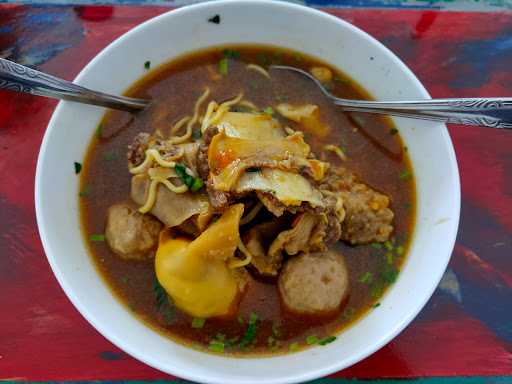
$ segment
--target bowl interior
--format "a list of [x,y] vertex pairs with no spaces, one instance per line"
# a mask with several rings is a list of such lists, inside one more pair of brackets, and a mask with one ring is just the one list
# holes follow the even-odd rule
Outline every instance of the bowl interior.
[[[80,230],[78,202],[79,182],[73,171],[73,161],[82,161],[90,139],[103,114],[104,109],[61,101],[52,118],[42,144],[36,175],[36,205],[38,224],[44,247],[53,271],[71,301],[95,328],[115,344],[133,356],[160,370],[195,381],[218,383],[270,383],[299,382],[322,376],[351,365],[379,349],[406,326],[425,304],[435,288],[448,262],[454,242],[459,218],[459,178],[453,149],[445,125],[404,119],[394,120],[409,150],[417,182],[417,223],[408,258],[398,280],[381,301],[381,306],[340,335],[334,343],[293,354],[274,357],[237,359],[201,353],[177,344],[153,331],[135,318],[117,301],[96,271],[84,245]],[[114,42],[96,57],[77,77],[76,82],[91,88],[112,93],[121,93],[144,75],[144,62],[150,60],[153,67],[166,62],[179,55],[207,47],[225,44],[252,43],[282,46],[315,56],[339,68],[357,81],[377,99],[428,98],[428,94],[412,73],[389,51],[375,40],[351,25],[321,12],[288,3],[250,0],[211,2],[184,8],[162,15],[141,25]],[[221,24],[209,23],[208,19],[217,14],[221,17]]]

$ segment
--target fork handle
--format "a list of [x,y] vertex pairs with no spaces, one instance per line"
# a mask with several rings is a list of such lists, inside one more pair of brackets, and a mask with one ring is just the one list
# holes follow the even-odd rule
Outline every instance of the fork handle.
[[106,94],[105,93],[93,91],[70,82],[38,71],[5,59],[0,58],[0,89],[18,92],[28,93],[33,95],[44,96],[53,98],[73,101],[90,104],[133,112],[142,109],[149,103],[144,100]]
[[512,128],[512,98],[478,98],[444,99],[402,101],[379,102],[371,101],[356,101],[343,99],[333,98],[334,103],[343,107],[348,111],[353,111],[386,114],[390,115],[428,120],[439,121],[448,123],[510,129]]

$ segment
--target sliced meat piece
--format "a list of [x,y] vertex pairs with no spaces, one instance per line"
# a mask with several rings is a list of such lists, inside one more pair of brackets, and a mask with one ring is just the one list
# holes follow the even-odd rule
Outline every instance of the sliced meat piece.
[[275,234],[282,230],[284,226],[284,219],[275,219],[271,221],[259,224],[250,229],[248,233],[244,237],[244,243],[252,256],[251,264],[258,270],[258,272],[264,275],[277,275],[279,270],[281,267],[283,257],[281,252],[270,255],[267,252],[271,243],[275,239]]
[[124,259],[131,259],[138,260],[150,258],[154,256],[153,252],[156,248],[158,244],[158,235],[163,226],[160,222],[150,215],[144,215],[133,209],[128,204],[117,204],[110,207],[107,213],[107,221],[105,235],[108,244],[112,251]]
[[[150,212],[168,227],[173,227],[181,224],[188,219],[194,216],[199,215],[203,216],[212,214],[207,196],[203,194],[186,192],[184,193],[175,193],[171,191],[163,185],[159,185],[157,189],[157,193],[155,202]],[[143,175],[137,175],[132,177],[131,190],[131,196],[133,201],[141,206],[145,203],[147,190],[149,186],[149,180],[147,176]]]
[[328,313],[337,310],[349,292],[349,282],[348,271],[343,256],[330,251],[310,254],[304,253],[288,260],[279,276],[278,285],[279,291],[284,304],[291,311],[303,314],[315,314]]
[[315,214],[308,212],[303,212],[296,220],[293,227],[280,233],[271,244],[268,254],[273,255],[280,253],[284,250],[289,255],[295,255],[300,252],[316,251],[325,249],[325,245],[323,241],[325,234],[325,229],[327,222],[326,214]]
[[145,152],[148,148],[151,137],[149,133],[142,132],[137,134],[131,144],[128,145],[128,149],[127,156],[129,162],[134,166],[140,165],[144,161],[145,157]]
[[354,244],[364,244],[372,242],[382,242],[388,240],[393,230],[392,222],[394,217],[394,214],[389,207],[390,203],[389,197],[358,181],[354,174],[342,167],[333,167],[329,171],[323,183],[320,187],[321,190],[329,190],[334,193],[339,192],[343,200],[343,204],[346,214],[341,226],[341,239]]
[[346,217],[342,224],[342,233],[341,238],[353,244],[364,244],[372,242],[383,242],[388,240],[393,230],[392,222],[394,215],[392,211],[388,208],[389,204],[389,198],[361,183],[357,183],[348,191],[342,192],[346,213]]

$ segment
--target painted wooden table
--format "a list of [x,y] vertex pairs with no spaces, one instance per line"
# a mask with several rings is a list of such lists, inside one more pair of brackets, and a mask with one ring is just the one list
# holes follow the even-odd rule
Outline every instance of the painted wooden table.
[[[462,376],[467,383],[511,383],[512,369],[512,132],[456,126],[449,126],[458,157],[462,182],[462,216],[457,243],[449,268],[435,294],[415,321],[392,342],[364,361],[325,380],[329,382],[345,382],[346,378],[368,379],[442,377],[447,379],[425,379],[426,382],[460,381]],[[67,299],[52,274],[43,252],[36,228],[33,198],[35,164],[40,141],[56,102],[52,100],[2,92],[0,100],[0,380],[20,379],[50,381],[75,380],[150,380],[171,378],[133,359],[109,343],[82,318]],[[434,97],[469,96],[499,96],[512,95],[512,13],[444,12],[425,10],[327,9],[332,13],[349,21],[369,32],[393,50],[410,66]],[[33,6],[6,4],[0,6],[0,56],[26,64],[67,79],[72,79],[91,58],[115,38],[142,21],[169,10],[163,7],[91,6]]]

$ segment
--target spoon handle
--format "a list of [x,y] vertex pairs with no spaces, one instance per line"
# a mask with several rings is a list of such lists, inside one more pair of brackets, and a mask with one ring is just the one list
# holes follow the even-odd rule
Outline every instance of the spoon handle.
[[111,95],[100,92],[93,91],[75,84],[21,65],[5,59],[0,58],[0,89],[5,89],[11,91],[29,93],[29,94],[79,102],[89,104],[123,110],[133,112],[144,108],[150,103],[146,100]]
[[341,99],[332,97],[335,104],[342,106],[345,110],[392,115],[427,120],[440,121],[448,123],[510,129],[512,128],[512,98],[473,98],[451,99],[442,99],[407,101],[378,102]]

